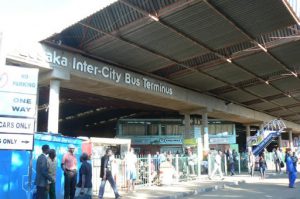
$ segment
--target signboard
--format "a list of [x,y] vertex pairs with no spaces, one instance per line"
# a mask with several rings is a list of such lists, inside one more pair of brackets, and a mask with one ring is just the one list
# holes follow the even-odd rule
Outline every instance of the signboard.
[[24,94],[14,93],[4,92],[0,92],[0,100],[1,98],[0,105],[0,115],[12,116],[33,117],[35,116],[36,112],[36,96],[34,95]]
[[33,134],[16,134],[0,133],[0,149],[15,150],[32,150],[33,148]]
[[13,66],[5,66],[0,68],[0,133],[0,149],[11,150],[33,150],[33,135],[35,130],[36,108],[37,106],[36,99],[38,84],[38,69],[17,67]]
[[183,143],[182,137],[180,136],[160,136],[152,137],[140,136],[142,137],[137,136],[135,137],[121,137],[124,138],[130,138],[133,145],[182,145]]
[[25,69],[20,67],[6,66],[4,67],[0,67],[0,91],[11,92],[19,93],[32,94],[36,95],[37,93],[38,79],[38,69]]
[[21,133],[32,134],[34,131],[34,119],[30,118],[14,118],[0,117],[0,132],[5,133]]
[[222,136],[217,136],[209,135],[209,144],[235,144],[236,142],[236,137],[234,135]]

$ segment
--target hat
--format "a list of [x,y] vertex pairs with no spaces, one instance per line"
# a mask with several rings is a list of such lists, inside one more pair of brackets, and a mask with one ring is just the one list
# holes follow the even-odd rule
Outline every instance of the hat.
[[68,147],[70,149],[75,149],[75,146],[73,144],[69,144]]

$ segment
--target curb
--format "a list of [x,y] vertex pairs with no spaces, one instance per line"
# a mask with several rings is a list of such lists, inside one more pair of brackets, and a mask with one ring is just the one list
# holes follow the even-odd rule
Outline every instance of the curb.
[[246,181],[244,180],[240,180],[238,181],[237,181],[225,183],[221,185],[216,185],[211,187],[203,188],[199,188],[192,191],[181,193],[176,194],[171,196],[164,196],[157,198],[160,199],[176,199],[183,198],[189,196],[196,195],[201,193],[210,192],[218,190],[224,189],[228,186],[237,186],[242,183],[246,183]]

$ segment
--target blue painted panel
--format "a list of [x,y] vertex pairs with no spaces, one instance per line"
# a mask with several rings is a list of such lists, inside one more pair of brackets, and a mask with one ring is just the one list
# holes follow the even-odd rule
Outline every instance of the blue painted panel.
[[[33,185],[29,190],[28,176],[29,166],[30,152],[26,151],[16,151],[0,150],[0,198],[11,199],[28,199],[32,197]],[[31,182],[34,184],[35,175],[36,159],[41,153],[41,145],[48,144],[52,148],[56,150],[58,163],[57,167],[56,186],[56,193],[58,199],[63,198],[64,190],[64,182],[63,173],[60,166],[63,154],[67,153],[67,148],[68,144],[73,143],[76,147],[75,154],[77,158],[79,167],[79,157],[81,153],[81,140],[76,138],[66,137],[56,134],[52,135],[48,134],[35,134],[34,150],[32,156],[33,159],[32,164],[33,167],[32,172],[33,174]]]

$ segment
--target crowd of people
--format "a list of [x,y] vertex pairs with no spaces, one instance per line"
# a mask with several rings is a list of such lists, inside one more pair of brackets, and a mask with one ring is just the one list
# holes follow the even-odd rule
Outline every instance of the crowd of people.
[[[92,199],[92,166],[90,162],[88,154],[82,153],[80,157],[81,166],[77,172],[77,160],[74,154],[75,146],[71,143],[68,147],[68,152],[63,157],[60,165],[64,175],[64,199],[84,198],[88,199]],[[42,145],[42,154],[38,156],[36,164],[36,177],[35,181],[36,187],[36,199],[45,199],[49,197],[51,199],[56,199],[56,172],[57,166],[56,151],[47,145]],[[169,173],[170,179],[167,181],[171,181],[175,174],[175,155],[184,157],[187,173],[192,176],[196,174],[195,167],[197,164],[197,155],[190,150],[186,150],[184,154],[175,153],[173,155],[171,151],[159,153],[158,151],[152,158],[149,167],[152,180],[158,177],[161,173],[165,173],[165,178]],[[118,174],[115,172],[118,170],[112,149],[108,148],[105,153],[101,158],[101,166],[100,175],[101,181],[98,195],[99,199],[102,199],[104,194],[106,181],[109,181],[116,198],[121,198],[116,184]],[[289,180],[289,187],[293,188],[297,175],[297,165],[298,157],[288,148],[284,156],[280,148],[273,149],[273,157],[276,173],[282,173],[282,168],[286,166],[286,170]],[[213,161],[213,169],[209,176],[210,180],[218,173],[222,180],[224,177],[222,171],[222,157],[226,157],[230,171],[230,176],[235,175],[235,167],[238,157],[237,151],[228,149],[227,151],[223,152],[219,150],[214,156]],[[125,156],[124,161],[125,165],[127,192],[135,191],[135,184],[137,177],[138,159],[132,147]],[[264,152],[260,154],[258,158],[250,151],[248,154],[248,170],[250,175],[254,176],[255,169],[259,168],[261,180],[265,178],[265,174],[268,167]]]
[[[90,162],[90,159],[87,153],[81,153],[80,160],[81,164],[78,173],[77,168],[77,160],[74,152],[76,147],[72,144],[68,144],[68,151],[62,158],[61,166],[64,176],[64,199],[72,199],[76,198],[85,199],[91,199],[93,194],[92,189],[92,166]],[[35,199],[56,199],[56,193],[55,189],[56,185],[56,172],[57,166],[56,153],[54,149],[50,149],[49,145],[42,145],[42,154],[38,156],[36,164],[36,177],[35,181],[36,189]],[[121,197],[116,184],[117,172],[116,164],[116,160],[114,159],[114,155],[111,148],[108,148],[105,153],[101,158],[101,163],[100,176],[101,180],[98,197],[102,199],[104,194],[106,181],[109,182],[117,199]],[[126,167],[127,191],[135,191],[135,181],[137,176],[136,171],[137,157],[132,148],[126,155],[124,160]]]
[[[80,160],[81,164],[79,171],[79,180],[77,183],[77,160],[74,154],[75,147],[72,143],[68,147],[68,152],[63,157],[61,167],[63,171],[64,175],[64,199],[72,199],[76,196],[81,196],[87,198],[92,198],[92,168],[89,158],[88,154],[84,153],[80,156]],[[49,195],[49,199],[56,199],[56,173],[57,165],[56,152],[54,149],[50,149],[49,145],[42,145],[42,154],[38,156],[36,164],[36,177],[35,181],[36,189],[36,193],[35,195],[36,199],[47,199]]]

